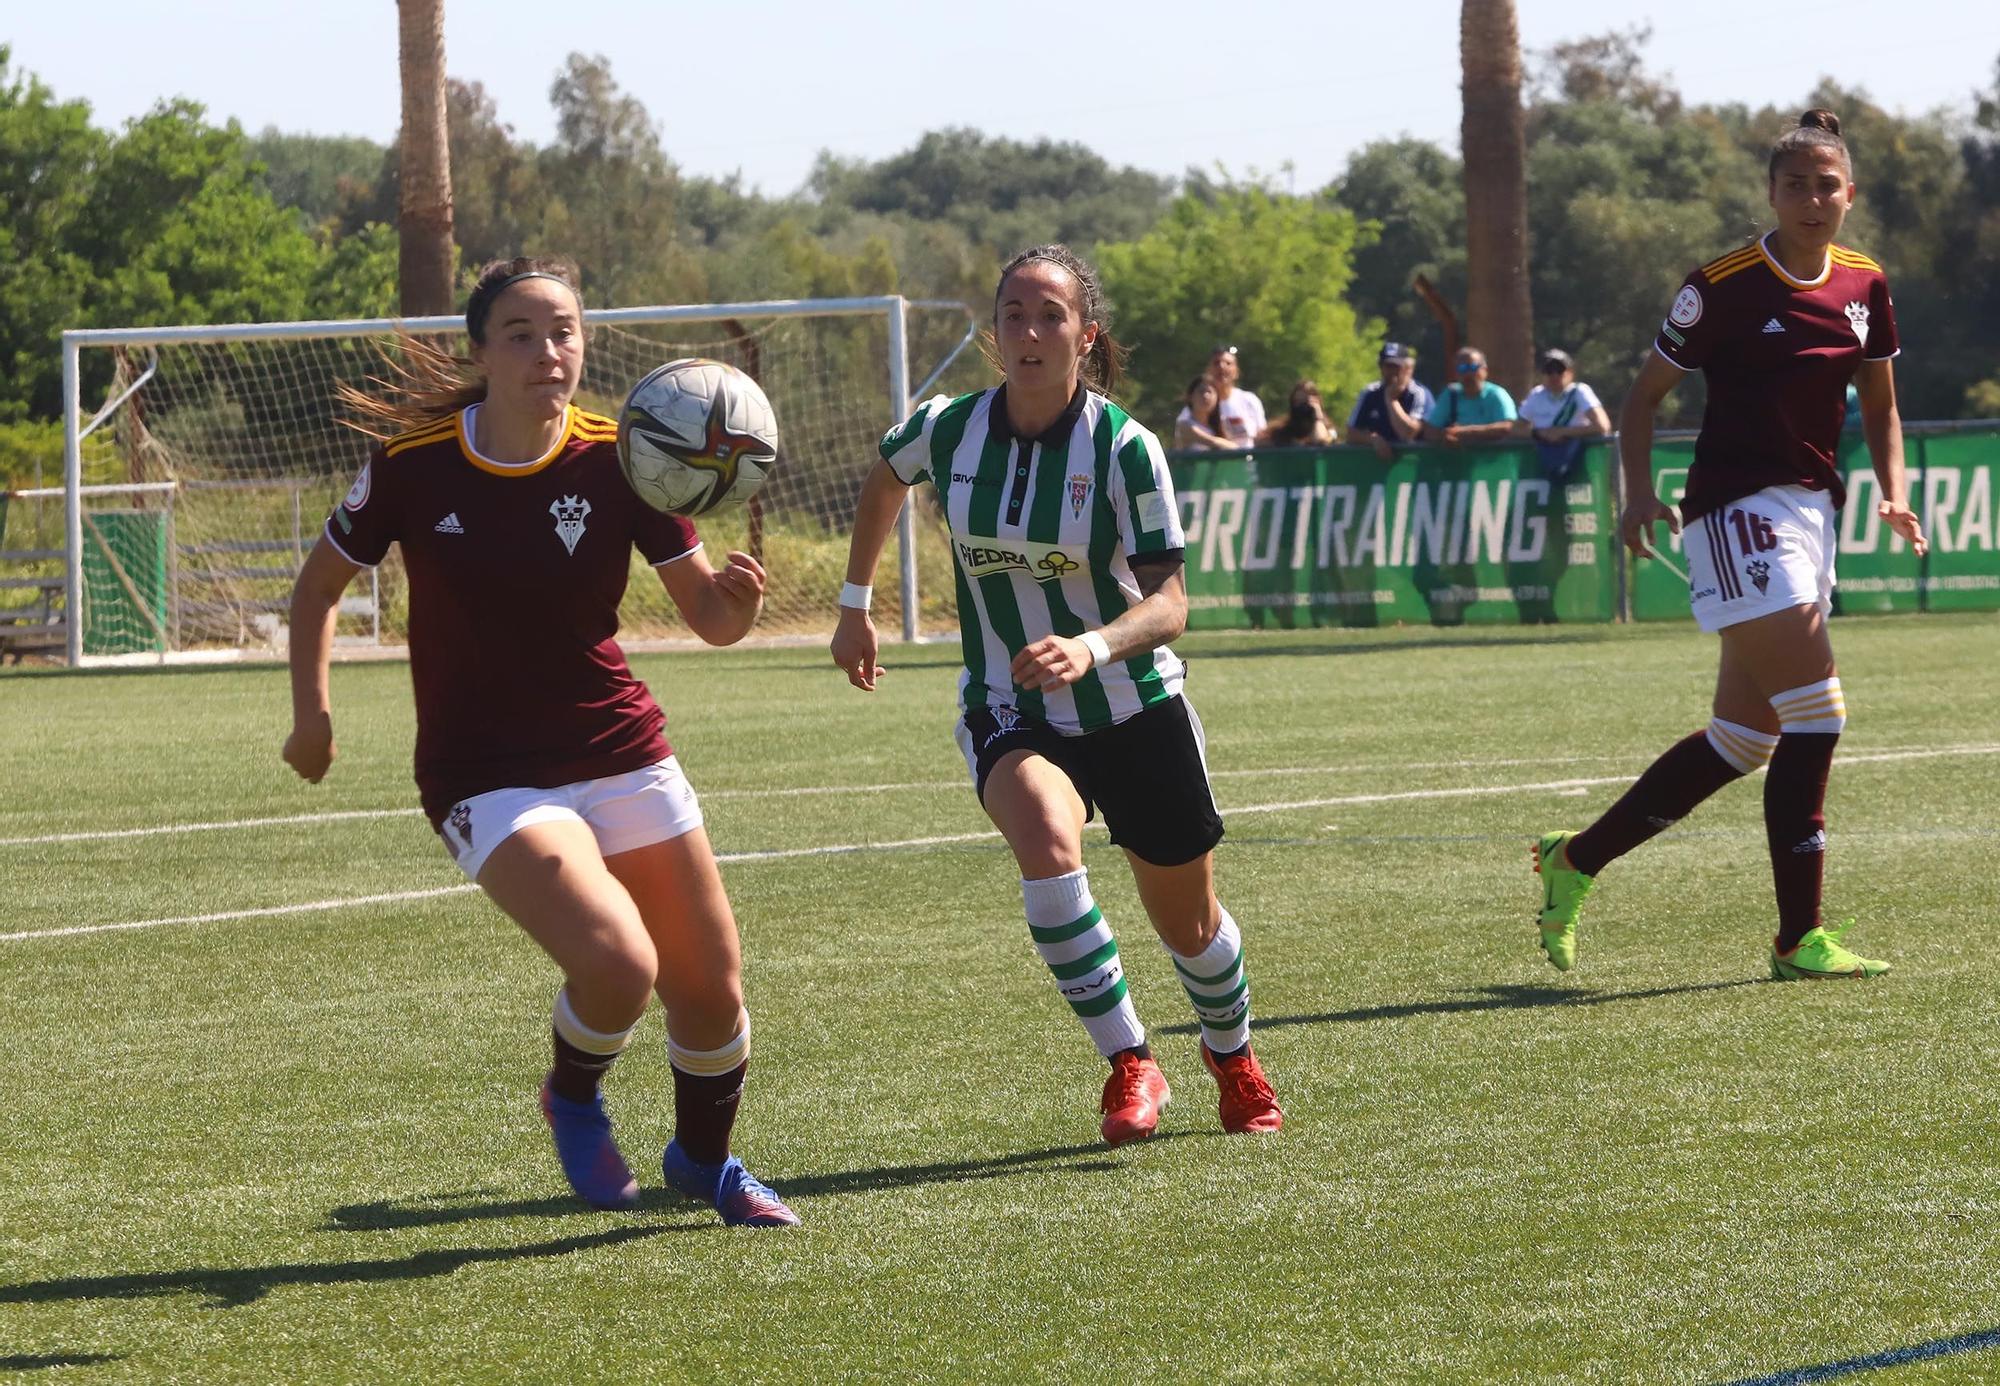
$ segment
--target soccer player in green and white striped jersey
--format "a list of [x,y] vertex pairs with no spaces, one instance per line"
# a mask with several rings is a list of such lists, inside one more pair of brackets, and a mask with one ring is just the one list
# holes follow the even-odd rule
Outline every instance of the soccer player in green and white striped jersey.
[[879,642],[867,609],[873,572],[910,487],[929,480],[949,521],[964,657],[957,738],[982,803],[1016,856],[1031,936],[1063,995],[1113,1069],[1101,1097],[1103,1139],[1114,1145],[1152,1135],[1170,1095],[1129,995],[1115,935],[1093,899],[1082,860],[1082,827],[1097,810],[1128,859],[1150,921],[1171,955],[1201,1025],[1203,1060],[1219,1083],[1222,1125],[1232,1132],[1277,1131],[1283,1116],[1249,1044],[1249,999],[1239,928],[1214,894],[1212,853],[1224,830],[1208,784],[1201,725],[1181,693],[1184,666],[1167,646],[1186,626],[1182,531],[1159,441],[1108,398],[1121,362],[1095,272],[1064,246],[1027,249],[1005,266],[996,293],[994,335],[1006,382],[996,389],[930,401],[885,437],[858,504],[833,658],[857,688],[874,690]]

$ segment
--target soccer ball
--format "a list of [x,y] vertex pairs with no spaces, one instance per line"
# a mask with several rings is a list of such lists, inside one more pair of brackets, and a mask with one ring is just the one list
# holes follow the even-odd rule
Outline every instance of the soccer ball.
[[698,358],[671,361],[647,374],[630,391],[618,420],[617,448],[622,472],[638,497],[657,510],[692,516],[747,501],[759,489],[775,463],[779,437],[775,416],[767,397],[752,378],[727,363]]

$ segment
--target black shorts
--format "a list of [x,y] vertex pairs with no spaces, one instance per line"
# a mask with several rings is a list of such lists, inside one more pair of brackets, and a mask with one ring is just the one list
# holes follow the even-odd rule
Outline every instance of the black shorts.
[[1152,865],[1173,866],[1193,861],[1213,849],[1225,832],[1208,782],[1201,725],[1191,707],[1178,694],[1110,727],[1080,735],[1063,736],[1043,722],[1009,707],[982,707],[963,714],[957,738],[974,776],[981,801],[991,769],[1013,751],[1028,751],[1046,758],[1068,776],[1092,818],[1100,808],[1113,842]]

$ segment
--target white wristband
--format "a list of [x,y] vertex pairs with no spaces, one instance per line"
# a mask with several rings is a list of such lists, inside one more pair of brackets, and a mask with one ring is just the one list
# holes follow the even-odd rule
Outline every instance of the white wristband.
[[866,612],[871,608],[872,594],[872,586],[845,582],[841,590],[838,603],[842,607]]
[[1089,630],[1077,637],[1091,653],[1094,667],[1102,667],[1108,664],[1111,659],[1109,646],[1102,634],[1096,630]]

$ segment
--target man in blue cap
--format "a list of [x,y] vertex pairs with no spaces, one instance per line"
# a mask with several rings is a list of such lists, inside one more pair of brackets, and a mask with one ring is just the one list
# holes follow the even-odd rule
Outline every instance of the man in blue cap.
[[1382,379],[1364,388],[1347,423],[1345,442],[1354,446],[1372,446],[1383,461],[1393,461],[1395,444],[1416,442],[1423,434],[1424,422],[1434,403],[1430,390],[1414,380],[1416,352],[1404,343],[1386,341],[1377,356]]

